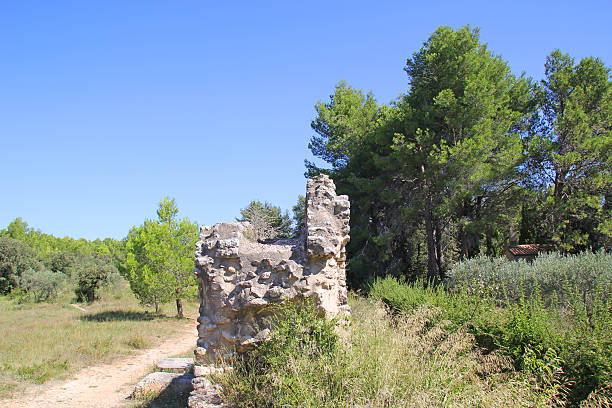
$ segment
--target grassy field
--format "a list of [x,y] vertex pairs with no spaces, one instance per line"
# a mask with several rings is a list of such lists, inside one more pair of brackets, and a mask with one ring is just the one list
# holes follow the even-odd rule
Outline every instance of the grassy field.
[[[166,314],[155,315],[139,305],[137,301],[124,284],[117,289],[103,293],[102,299],[90,304],[77,304],[86,311],[71,305],[72,297],[68,294],[53,303],[21,304],[7,298],[0,297],[0,399],[8,397],[31,384],[41,384],[53,379],[65,378],[83,367],[107,362],[119,356],[127,355],[135,350],[154,347],[185,324],[185,320],[179,320],[172,316],[177,312],[168,305],[165,310]],[[185,302],[186,315],[194,317],[196,313],[197,302]]]

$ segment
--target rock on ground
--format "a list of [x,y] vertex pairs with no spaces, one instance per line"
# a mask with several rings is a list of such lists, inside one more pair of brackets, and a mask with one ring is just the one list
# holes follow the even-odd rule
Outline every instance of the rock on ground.
[[165,372],[188,373],[192,371],[194,362],[194,358],[164,358],[157,363],[157,368]]
[[220,396],[222,389],[220,385],[214,384],[204,377],[196,377],[193,381],[193,385],[194,391],[192,391],[188,401],[189,408],[235,408],[234,406],[224,403]]
[[137,384],[131,396],[133,398],[138,398],[153,394],[158,394],[164,391],[180,394],[181,393],[187,393],[193,390],[193,386],[192,382],[194,379],[193,375],[189,374],[172,373],[164,372],[155,372],[148,375]]

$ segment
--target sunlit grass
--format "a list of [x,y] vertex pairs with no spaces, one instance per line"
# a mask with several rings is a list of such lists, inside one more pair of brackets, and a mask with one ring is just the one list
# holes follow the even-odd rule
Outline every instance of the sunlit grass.
[[[121,289],[104,293],[102,299],[91,304],[79,304],[86,312],[70,305],[72,298],[67,294],[55,303],[20,304],[6,298],[0,298],[0,398],[5,398],[31,384],[41,384],[53,379],[62,379],[87,366],[105,363],[119,356],[127,355],[141,349],[152,347],[161,343],[185,324],[186,320],[175,319],[176,311],[167,306],[164,314],[156,315],[141,306],[124,285]],[[186,315],[196,316],[197,301],[185,302]]]
[[[334,407],[356,408],[361,407],[379,408],[396,407],[542,407],[551,405],[549,396],[532,388],[530,378],[515,370],[510,357],[502,353],[487,353],[476,345],[475,337],[461,329],[452,329],[450,321],[438,319],[440,309],[426,305],[405,314],[392,315],[382,303],[354,296],[350,302],[352,310],[351,325],[340,335],[337,351],[318,357],[306,354],[301,350],[282,349],[282,344],[268,349],[274,355],[266,355],[263,360],[242,360],[235,361],[235,370],[217,377],[225,389],[225,397],[237,406],[257,408],[287,406],[307,408]],[[258,361],[272,361],[281,358],[281,363],[263,364]],[[295,324],[302,324],[299,318]]]

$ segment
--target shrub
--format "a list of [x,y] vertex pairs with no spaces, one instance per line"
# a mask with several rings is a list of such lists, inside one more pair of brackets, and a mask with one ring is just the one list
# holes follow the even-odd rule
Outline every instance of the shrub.
[[257,407],[304,406],[315,407],[337,407],[339,393],[335,388],[343,386],[335,382],[334,360],[337,355],[338,336],[334,330],[335,323],[328,321],[319,315],[314,305],[308,301],[283,302],[280,306],[274,307],[276,313],[268,321],[272,328],[268,341],[260,343],[251,354],[238,357],[233,363],[234,370],[230,376],[223,378],[228,399],[244,402],[242,406]]
[[492,258],[481,256],[456,264],[447,275],[446,287],[454,291],[462,291],[479,296],[491,296],[503,302],[516,303],[522,298],[540,297],[547,306],[565,309],[575,306],[578,301],[590,311],[597,302],[610,298],[612,294],[612,254],[601,251],[595,253],[587,252],[575,255],[563,255],[556,253],[542,254],[529,264],[523,260],[511,261],[501,258]]
[[388,276],[382,279],[378,279],[369,286],[369,296],[382,301],[386,304],[396,313],[407,313],[426,305],[436,307],[440,309],[436,319],[443,320],[449,320],[455,328],[468,324],[480,331],[487,331],[490,327],[489,319],[499,320],[495,303],[491,299],[474,296],[464,292],[450,293],[441,286],[427,285],[421,281],[410,283],[403,283],[392,277]]
[[437,407],[441,406],[532,407],[550,406],[550,395],[542,390],[531,389],[534,377],[516,372],[503,353],[482,354],[474,345],[474,337],[464,330],[454,331],[449,329],[450,322],[439,318],[440,308],[420,307],[405,314],[390,315],[381,303],[361,298],[351,298],[352,315],[350,328],[336,335],[331,324],[318,317],[314,309],[291,309],[273,330],[269,343],[263,343],[254,354],[234,362],[234,370],[217,378],[223,385],[225,392],[224,399],[240,407],[296,407],[307,408],[332,407],[336,408],[363,407],[380,408]]
[[20,241],[7,237],[2,236],[0,239],[0,294],[4,294],[8,293],[14,288],[19,288],[21,276],[25,272],[31,269],[37,271],[43,270],[42,264],[37,260],[35,252],[28,246]]
[[75,278],[75,292],[78,301],[87,302],[92,302],[98,298],[98,291],[102,286],[110,284],[119,277],[118,272],[114,265],[94,262],[88,262],[88,263],[76,265],[72,271],[71,275]]
[[46,270],[37,270],[29,269],[23,273],[20,281],[21,283],[21,287],[25,292],[27,294],[33,296],[34,302],[46,301],[54,299],[57,295],[59,290],[65,283],[67,279],[66,275],[60,272],[54,272]]
[[612,379],[612,301],[610,297],[610,276],[612,272],[612,255],[600,252],[568,256],[549,254],[542,256],[531,264],[483,257],[457,264],[449,274],[446,290],[424,286],[420,283],[406,285],[390,278],[377,281],[371,287],[370,295],[381,299],[396,311],[405,312],[417,309],[420,305],[431,305],[441,308],[440,318],[452,320],[454,328],[466,326],[476,337],[478,344],[492,350],[501,349],[513,356],[517,368],[523,367],[527,355],[535,350],[541,360],[550,349],[556,353],[567,378],[575,383],[569,391],[568,401],[572,407]]
[[76,263],[76,257],[72,253],[65,251],[53,253],[50,257],[49,263],[48,267],[55,272],[61,272],[65,274],[70,274],[70,268]]

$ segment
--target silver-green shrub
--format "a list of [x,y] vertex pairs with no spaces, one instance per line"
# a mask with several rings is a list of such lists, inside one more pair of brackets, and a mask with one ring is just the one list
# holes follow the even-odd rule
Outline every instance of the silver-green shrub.
[[492,258],[481,256],[456,264],[448,274],[446,284],[448,289],[456,291],[465,291],[470,294],[482,296],[488,295],[505,302],[516,303],[525,298],[540,298],[548,306],[568,307],[582,302],[588,308],[598,301],[607,301],[612,293],[612,254],[600,251],[595,253],[585,252],[575,255],[562,255],[558,253],[549,253],[540,255],[531,263],[522,260],[512,261],[501,258]]
[[27,269],[22,275],[20,279],[20,284],[21,288],[27,295],[32,296],[35,302],[46,301],[54,299],[67,281],[67,276],[60,272],[55,272],[43,269],[41,270]]

